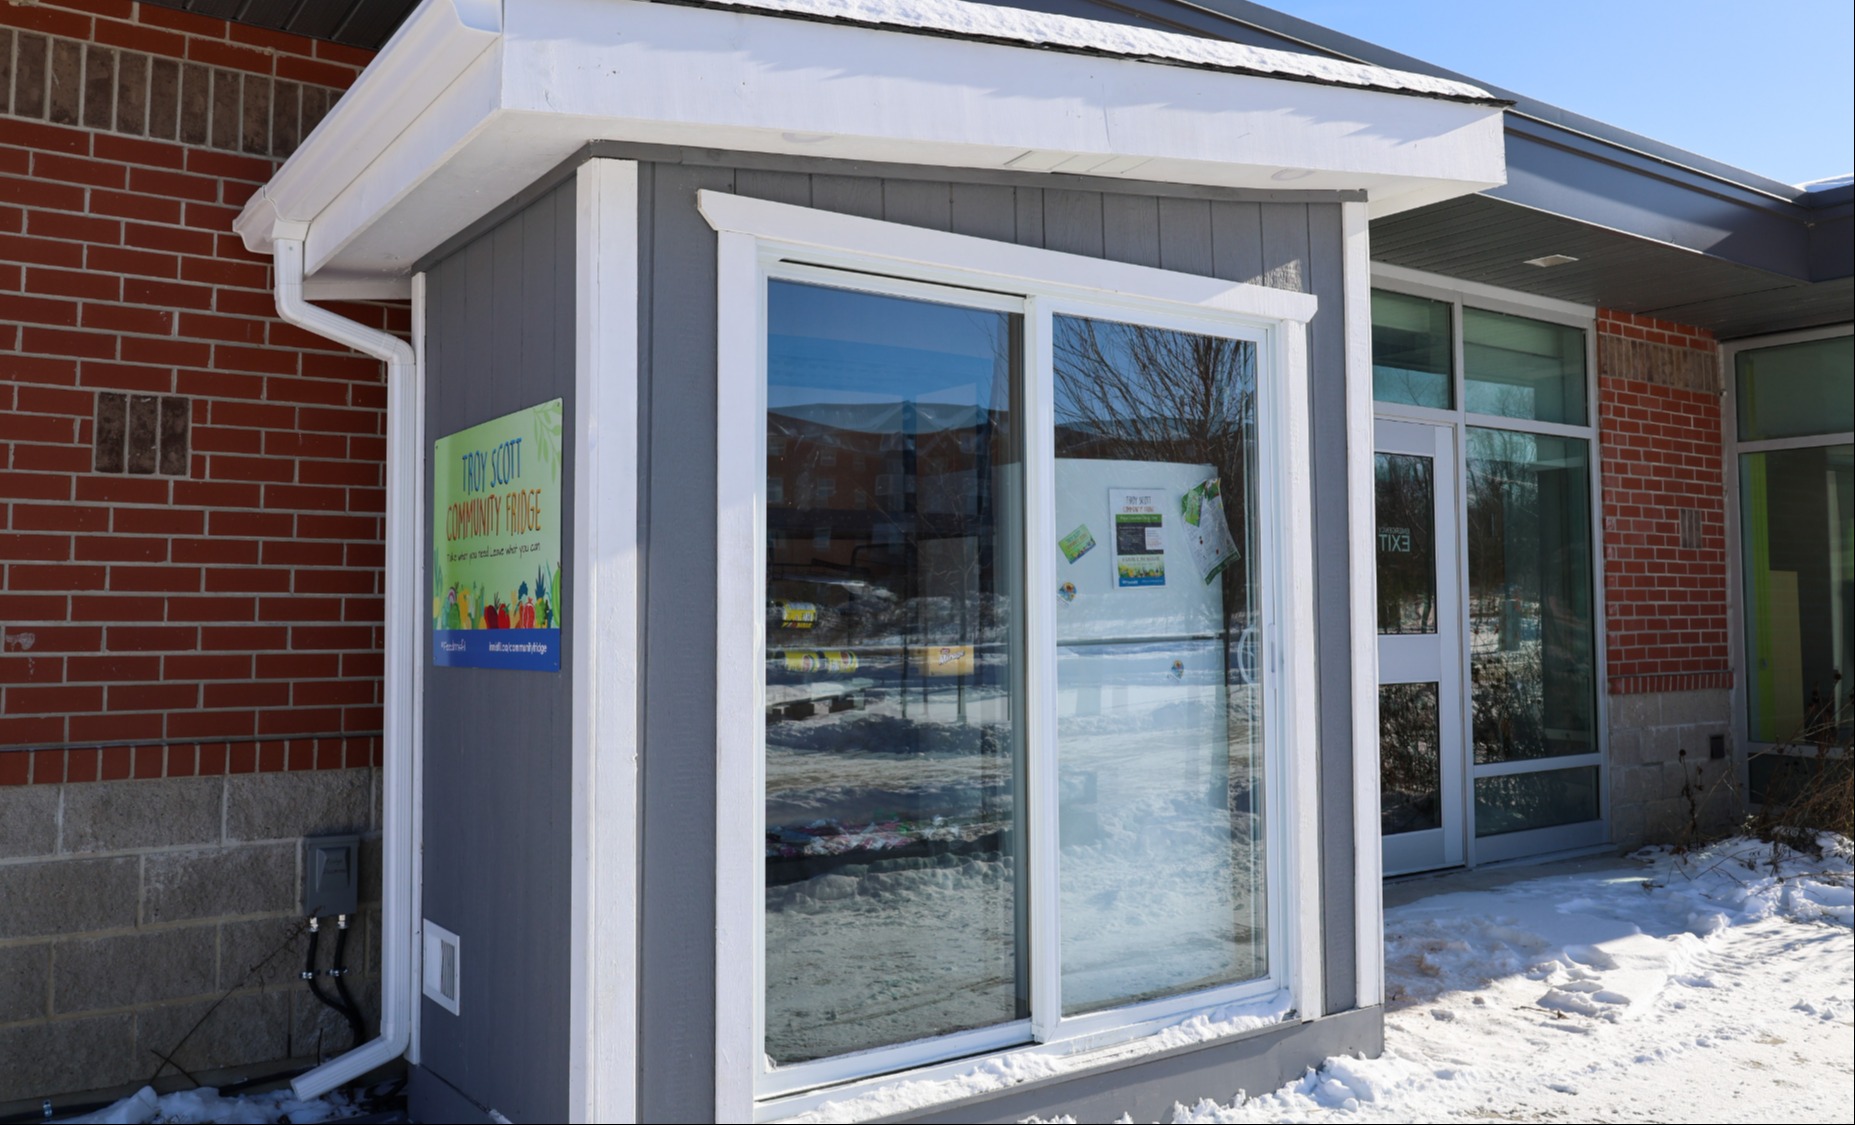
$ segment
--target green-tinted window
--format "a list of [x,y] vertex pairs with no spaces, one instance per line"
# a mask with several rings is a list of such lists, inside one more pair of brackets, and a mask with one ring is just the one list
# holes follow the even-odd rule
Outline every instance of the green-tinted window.
[[1750,738],[1756,742],[1811,742],[1846,739],[1850,715],[1850,670],[1855,660],[1855,446],[1843,445],[1743,454],[1740,459],[1744,573],[1747,714]]
[[1855,337],[1845,336],[1740,352],[1736,358],[1736,392],[1739,438],[1746,441],[1849,432],[1855,428]]
[[1587,423],[1585,333],[1578,328],[1478,309],[1464,309],[1463,320],[1466,407],[1468,412],[1582,426]]
[[1376,290],[1372,294],[1372,327],[1374,398],[1380,402],[1448,409],[1453,407],[1453,373],[1451,339],[1451,306],[1446,302]]

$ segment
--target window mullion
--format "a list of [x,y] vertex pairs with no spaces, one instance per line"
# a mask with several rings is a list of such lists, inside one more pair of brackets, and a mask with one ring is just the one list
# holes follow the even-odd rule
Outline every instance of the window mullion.
[[1061,1012],[1059,860],[1060,856],[1055,619],[1054,593],[1057,582],[1054,554],[1044,546],[1054,540],[1055,469],[1054,382],[1052,315],[1047,302],[1029,299],[1025,314],[1025,537],[1027,649],[1026,676],[1027,845],[1030,928],[1030,1005],[1033,1038],[1040,1043],[1054,1039]]

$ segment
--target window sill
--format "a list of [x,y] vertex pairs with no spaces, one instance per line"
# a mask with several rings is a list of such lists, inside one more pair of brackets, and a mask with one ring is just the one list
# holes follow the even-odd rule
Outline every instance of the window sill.
[[1047,1043],[1024,1045],[872,1078],[760,1101],[755,1108],[755,1122],[866,1121],[995,1094],[1003,1091],[1185,1053],[1266,1033],[1300,1019],[1287,988],[1266,996],[1209,1007],[1190,1014],[1151,1019]]

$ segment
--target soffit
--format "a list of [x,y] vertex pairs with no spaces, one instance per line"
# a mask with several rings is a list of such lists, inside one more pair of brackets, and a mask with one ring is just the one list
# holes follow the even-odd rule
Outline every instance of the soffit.
[[[1703,327],[1725,338],[1848,322],[1853,314],[1849,277],[1813,283],[1482,195],[1474,195],[1440,203],[1372,222],[1370,231],[1372,260],[1585,305],[1615,309]],[[1527,264],[1528,259],[1564,254],[1579,260],[1547,268]]]
[[371,50],[378,50],[417,4],[419,0],[143,0],[162,7]]

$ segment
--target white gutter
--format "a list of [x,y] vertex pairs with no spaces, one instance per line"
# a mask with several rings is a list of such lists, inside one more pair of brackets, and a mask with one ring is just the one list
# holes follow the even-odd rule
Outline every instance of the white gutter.
[[412,12],[317,127],[306,137],[280,170],[249,199],[233,226],[252,253],[267,253],[279,224],[311,222],[334,196],[354,180],[359,169],[388,149],[475,60],[497,42],[502,32],[502,0],[427,0]]
[[410,407],[417,364],[412,346],[394,336],[362,325],[307,302],[303,295],[303,225],[281,224],[274,241],[276,307],[283,320],[387,363],[386,546],[382,864],[381,1013],[380,1036],[296,1078],[291,1086],[298,1098],[315,1098],[403,1055],[409,1046],[414,1001],[411,951],[417,937],[412,905],[414,889],[413,786],[414,729],[413,686],[414,638],[410,635],[419,578],[418,554],[405,548],[401,533],[417,511],[417,422]]

